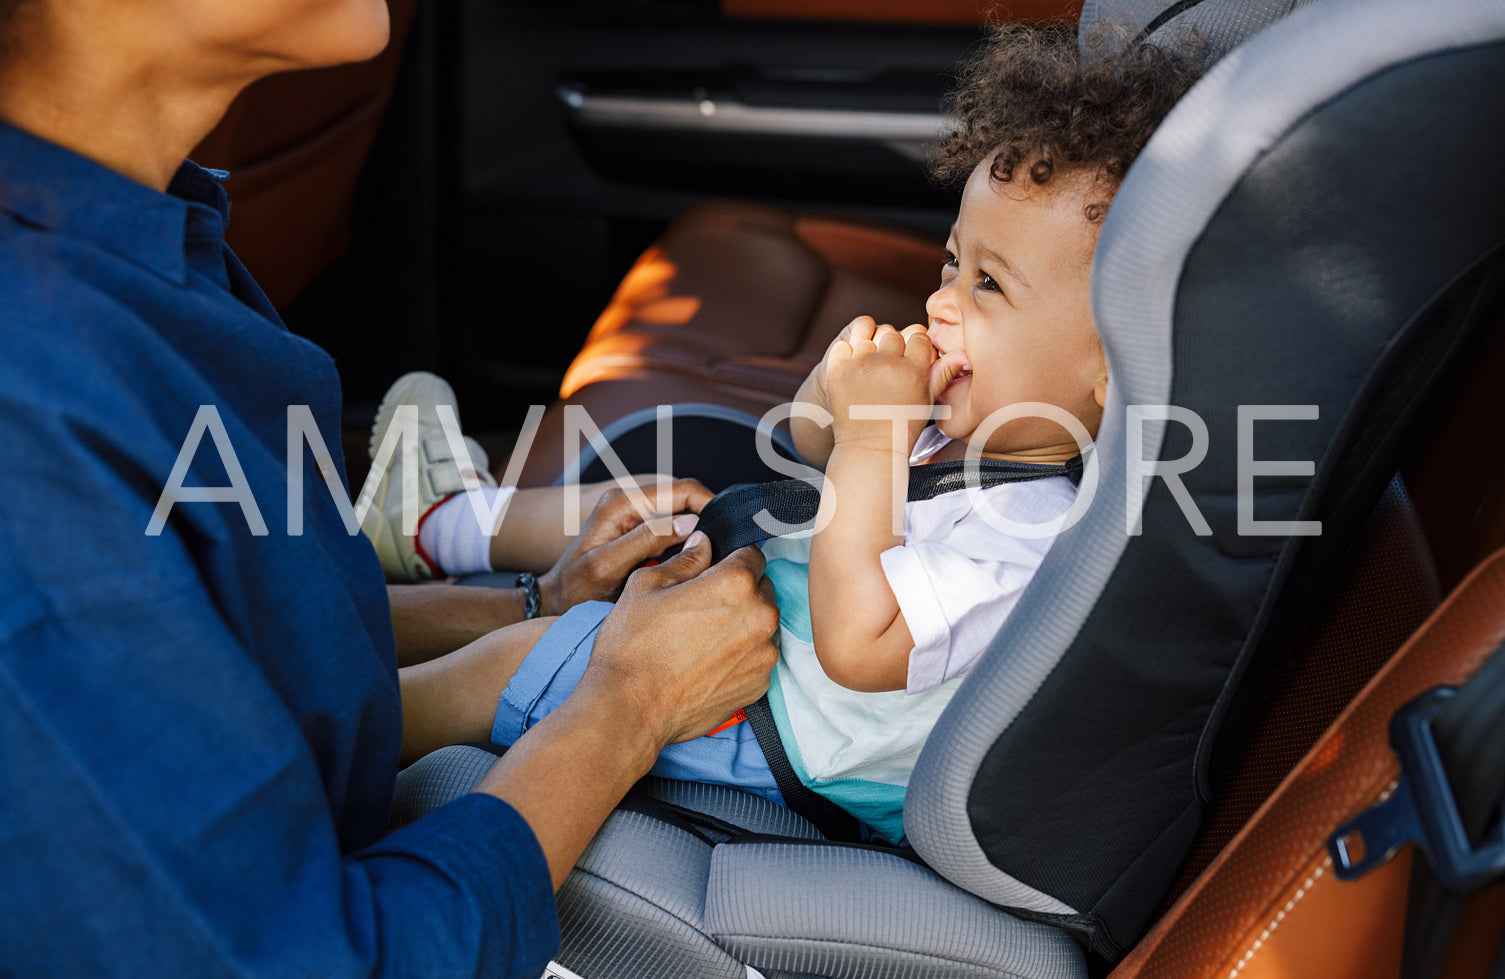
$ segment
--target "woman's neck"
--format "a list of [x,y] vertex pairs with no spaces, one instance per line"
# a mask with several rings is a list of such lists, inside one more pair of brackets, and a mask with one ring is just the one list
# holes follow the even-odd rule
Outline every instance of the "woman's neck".
[[151,187],[164,191],[183,160],[216,124],[245,83],[222,79],[185,84],[185,79],[194,77],[163,56],[153,39],[103,31],[76,31],[23,16],[26,37],[0,67],[0,120],[62,146]]

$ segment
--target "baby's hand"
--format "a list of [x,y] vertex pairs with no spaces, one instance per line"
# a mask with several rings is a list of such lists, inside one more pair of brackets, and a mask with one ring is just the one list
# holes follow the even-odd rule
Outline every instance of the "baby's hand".
[[830,409],[830,399],[827,378],[827,371],[832,351],[839,345],[849,346],[854,333],[871,340],[877,328],[876,322],[871,316],[863,315],[856,318],[843,328],[832,342],[812,373],[815,390],[820,407]]
[[[868,440],[886,448],[891,445],[892,421],[886,417],[875,418],[851,417],[855,405],[932,405],[930,369],[937,356],[924,327],[916,324],[900,332],[890,325],[877,326],[870,317],[862,317],[850,324],[828,350],[823,365],[837,444]],[[911,449],[924,425],[924,419],[915,419],[909,423]]]

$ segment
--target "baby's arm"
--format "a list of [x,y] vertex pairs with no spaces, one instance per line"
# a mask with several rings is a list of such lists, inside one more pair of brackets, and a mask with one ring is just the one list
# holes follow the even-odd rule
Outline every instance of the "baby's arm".
[[834,421],[821,509],[830,508],[830,522],[813,538],[810,566],[810,605],[815,648],[823,668],[832,680],[854,690],[873,691],[904,689],[913,639],[883,570],[880,554],[903,543],[902,533],[895,531],[896,512],[901,519],[907,492],[908,457],[925,422],[918,418],[908,424],[908,437],[896,444],[891,418],[852,418],[853,405],[932,405],[928,375],[935,353],[923,328],[911,327],[902,334],[885,325],[868,338],[859,334],[833,344],[824,363]]

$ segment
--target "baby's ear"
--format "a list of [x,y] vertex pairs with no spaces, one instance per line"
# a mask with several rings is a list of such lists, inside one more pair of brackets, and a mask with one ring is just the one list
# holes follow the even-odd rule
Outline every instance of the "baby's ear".
[[1103,373],[1093,388],[1093,398],[1099,408],[1104,408],[1106,403],[1106,396],[1108,380],[1106,373]]

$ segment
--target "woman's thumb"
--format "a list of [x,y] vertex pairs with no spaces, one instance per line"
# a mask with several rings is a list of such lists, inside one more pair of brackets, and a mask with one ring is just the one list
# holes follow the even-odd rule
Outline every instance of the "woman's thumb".
[[705,571],[711,565],[712,549],[708,538],[703,532],[696,530],[685,542],[680,552],[670,559],[659,564],[654,570],[658,578],[663,579],[662,586],[670,586],[690,580]]

